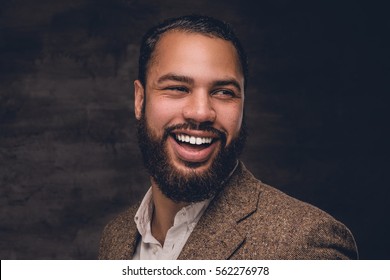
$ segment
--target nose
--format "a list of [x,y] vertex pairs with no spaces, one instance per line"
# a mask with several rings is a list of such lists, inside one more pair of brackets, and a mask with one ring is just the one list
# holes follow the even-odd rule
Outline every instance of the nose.
[[205,91],[198,91],[196,92],[192,92],[189,97],[185,106],[183,109],[183,115],[186,121],[191,121],[195,123],[199,124],[207,122],[212,123],[216,120],[216,112],[213,106],[211,98],[213,98]]

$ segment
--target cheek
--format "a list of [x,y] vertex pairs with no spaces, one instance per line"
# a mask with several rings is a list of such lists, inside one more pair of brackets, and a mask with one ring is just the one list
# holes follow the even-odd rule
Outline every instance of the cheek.
[[169,126],[178,114],[177,110],[178,107],[173,105],[165,100],[161,99],[156,100],[150,100],[146,102],[145,110],[145,114],[148,124],[149,128],[153,130],[156,135],[162,136],[166,127]]
[[243,117],[243,112],[241,104],[235,104],[231,106],[226,105],[224,106],[220,106],[217,113],[218,115],[220,124],[221,124],[228,134],[228,139],[234,138],[234,137],[238,135],[241,128],[242,121]]

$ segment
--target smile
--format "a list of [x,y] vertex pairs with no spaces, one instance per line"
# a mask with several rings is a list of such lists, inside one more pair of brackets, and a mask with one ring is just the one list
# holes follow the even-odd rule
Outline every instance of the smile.
[[177,131],[170,134],[169,141],[172,150],[178,159],[185,162],[198,163],[204,163],[213,157],[217,149],[219,141],[219,137],[214,134],[209,132],[199,131]]
[[210,144],[213,140],[213,138],[209,137],[199,137],[191,136],[184,134],[177,134],[176,136],[176,140],[180,141],[178,142],[188,143],[193,145],[197,145]]

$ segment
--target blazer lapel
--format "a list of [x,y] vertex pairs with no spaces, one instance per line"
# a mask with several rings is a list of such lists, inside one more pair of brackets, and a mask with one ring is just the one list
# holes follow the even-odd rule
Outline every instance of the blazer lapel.
[[136,250],[136,247],[141,236],[139,234],[136,226],[135,226],[130,229],[132,230],[128,232],[127,235],[124,235],[124,240],[123,244],[127,244],[121,248],[122,252],[120,252],[121,257],[122,255],[121,259],[132,259]]
[[222,192],[217,195],[208,207],[190,236],[178,259],[229,259],[245,241],[245,233],[240,232],[237,224],[249,216],[256,211],[260,191],[256,189],[250,188],[247,181],[254,177],[246,170],[244,165],[240,163],[236,170],[226,185]]
[[107,244],[111,245],[104,251],[108,252],[108,256],[102,256],[99,258],[110,259],[132,259],[140,236],[137,229],[136,225],[134,221],[134,216],[136,211],[139,207],[139,203],[132,207],[117,217],[117,222],[115,227],[111,228],[112,235],[113,240]]

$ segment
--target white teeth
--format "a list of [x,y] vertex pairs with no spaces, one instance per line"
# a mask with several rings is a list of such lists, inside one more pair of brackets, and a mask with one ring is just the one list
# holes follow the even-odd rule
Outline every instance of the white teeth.
[[176,137],[180,142],[189,143],[195,145],[209,144],[212,142],[213,138],[207,137],[197,137],[181,134],[177,134]]

